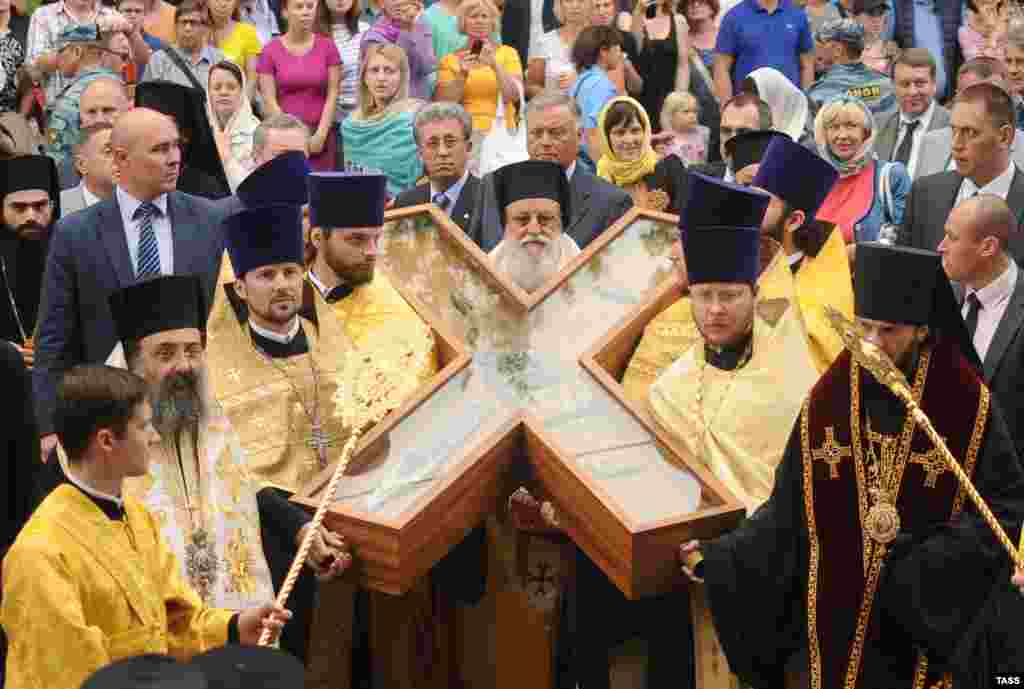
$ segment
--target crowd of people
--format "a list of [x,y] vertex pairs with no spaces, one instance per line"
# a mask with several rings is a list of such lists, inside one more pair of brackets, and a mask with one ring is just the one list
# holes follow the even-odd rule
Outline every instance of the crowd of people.
[[[13,401],[2,432],[8,467],[0,607],[3,685],[12,689],[257,686],[398,689],[473,686],[453,646],[470,635],[495,641],[489,623],[456,612],[482,607],[489,549],[517,551],[479,524],[401,598],[357,586],[358,557],[341,532],[316,523],[291,498],[334,462],[349,428],[340,407],[343,351],[391,362],[418,386],[440,370],[440,345],[392,276],[376,269],[387,211],[431,204],[519,290],[537,292],[635,207],[676,217],[672,280],[683,296],[650,317],[621,377],[623,396],[715,478],[747,511],[738,528],[717,538],[678,544],[676,590],[653,599],[628,602],[589,555],[566,539],[565,506],[533,483],[507,495],[506,516],[519,531],[556,542],[572,561],[552,620],[551,689],[610,689],[615,648],[630,636],[645,638],[642,687],[979,687],[1024,671],[1024,574],[992,531],[997,523],[1016,544],[1024,521],[1024,404],[1016,384],[1024,348],[1024,8],[1014,0],[343,0],[0,0],[0,376]],[[830,312],[855,322],[862,341],[886,355],[978,490],[970,496],[903,402],[869,373],[832,326]],[[710,635],[722,656],[709,670],[691,648]],[[298,579],[287,576],[302,543],[310,544]],[[286,579],[294,588],[286,610],[273,601]]]

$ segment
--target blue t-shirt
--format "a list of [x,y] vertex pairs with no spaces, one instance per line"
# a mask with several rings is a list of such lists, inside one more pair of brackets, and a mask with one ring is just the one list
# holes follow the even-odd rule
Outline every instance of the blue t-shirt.
[[[604,105],[618,94],[615,86],[601,67],[594,65],[581,73],[578,77],[570,90],[570,94],[575,100],[582,116],[583,128],[587,130],[596,129],[598,125],[598,117]],[[584,140],[581,144],[580,153],[578,159],[588,170],[593,171],[596,166],[596,161],[592,161],[587,154]]]
[[803,9],[794,6],[790,0],[782,0],[775,12],[770,14],[755,0],[744,0],[729,11],[722,20],[716,43],[716,52],[734,56],[733,79],[734,89],[738,90],[744,78],[752,71],[761,67],[770,67],[782,72],[796,87],[801,88],[800,69],[800,55],[814,51],[814,43],[808,19]]

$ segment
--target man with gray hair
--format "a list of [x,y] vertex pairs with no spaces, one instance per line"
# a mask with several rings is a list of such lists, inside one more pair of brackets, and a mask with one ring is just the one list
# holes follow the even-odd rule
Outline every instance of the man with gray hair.
[[[583,249],[624,215],[633,205],[633,200],[624,190],[601,179],[576,165],[581,135],[578,109],[573,99],[561,94],[545,93],[532,98],[526,108],[527,146],[530,159],[556,162],[562,166],[569,181],[572,213],[562,230]],[[468,233],[469,237],[485,251],[493,250],[502,239],[503,231],[492,175],[487,175],[481,182],[480,196]]]
[[413,131],[419,155],[423,162],[428,181],[399,195],[393,207],[402,208],[432,202],[448,215],[462,230],[466,231],[475,207],[479,191],[480,180],[468,172],[467,166],[472,147],[472,122],[468,114],[461,105],[448,102],[434,102],[423,106],[416,114]]

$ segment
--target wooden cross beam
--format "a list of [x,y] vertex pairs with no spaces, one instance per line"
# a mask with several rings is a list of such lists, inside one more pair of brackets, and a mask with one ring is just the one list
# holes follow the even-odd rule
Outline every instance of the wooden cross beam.
[[[676,217],[634,209],[582,252],[547,285],[528,295],[495,270],[489,259],[431,204],[387,213],[379,266],[452,350],[440,375],[374,430],[359,470],[341,482],[330,518],[354,545],[368,586],[387,592],[403,593],[486,514],[498,508],[498,477],[511,462],[524,459],[555,501],[568,534],[629,598],[663,592],[681,582],[676,549],[684,539],[710,537],[734,526],[744,514],[741,504],[701,465],[690,458],[640,413],[628,407],[583,363],[583,356],[651,291],[672,276],[668,257],[677,224]],[[327,469],[302,492],[299,501],[313,505],[330,476]]]

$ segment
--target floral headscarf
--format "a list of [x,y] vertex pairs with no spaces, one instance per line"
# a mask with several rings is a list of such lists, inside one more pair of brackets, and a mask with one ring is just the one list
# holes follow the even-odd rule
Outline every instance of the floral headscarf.
[[[834,165],[839,171],[841,177],[848,177],[856,174],[861,171],[875,159],[874,149],[876,133],[874,118],[869,108],[858,98],[843,94],[834,97],[827,101],[820,109],[814,123],[815,133],[815,139],[820,155]],[[831,150],[827,142],[826,129],[826,122],[832,121],[841,111],[849,108],[851,105],[863,113],[865,124],[868,134],[859,151],[849,161],[841,161]]]

